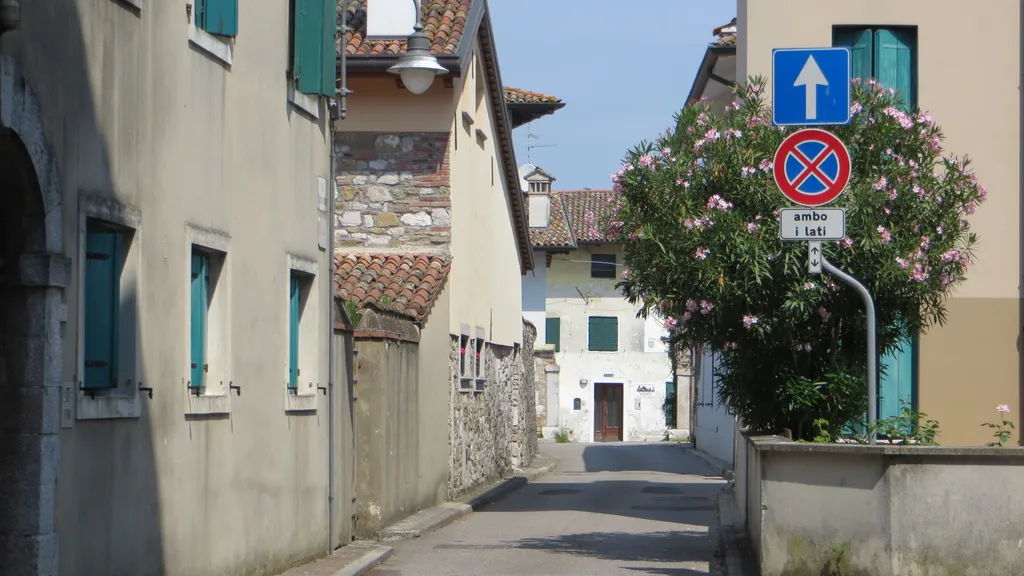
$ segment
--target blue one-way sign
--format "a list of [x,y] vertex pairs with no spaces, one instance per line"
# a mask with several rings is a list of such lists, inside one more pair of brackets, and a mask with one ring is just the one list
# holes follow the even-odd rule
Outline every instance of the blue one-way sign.
[[847,48],[820,48],[816,49],[773,49],[773,121],[776,126],[804,126],[847,125],[850,121],[851,91],[850,87],[851,73],[851,51]]

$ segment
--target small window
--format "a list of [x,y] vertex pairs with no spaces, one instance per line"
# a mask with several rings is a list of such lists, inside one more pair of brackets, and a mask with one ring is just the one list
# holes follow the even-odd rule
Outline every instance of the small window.
[[573,401],[573,409],[579,411],[577,410],[581,410],[581,399],[576,397]]
[[300,323],[302,310],[301,301],[301,283],[300,276],[293,272],[290,277],[288,316],[289,343],[288,354],[288,373],[289,377],[288,384],[289,388],[293,390],[297,389],[299,378],[301,374],[299,364]]
[[863,79],[874,78],[884,86],[895,90],[903,102],[901,106],[905,111],[915,110],[917,103],[917,28],[912,26],[878,27],[865,27],[835,26],[833,30],[833,45],[850,48],[852,57],[851,64],[851,76]]
[[235,37],[238,32],[238,0],[196,0],[194,5],[196,26],[211,34],[229,37]]
[[485,340],[481,338],[474,339],[475,346],[474,369],[475,377],[478,379],[485,379],[484,363],[485,357]]
[[[312,292],[314,276],[300,271],[292,270],[289,277],[288,302],[288,349],[287,353],[288,363],[288,388],[290,392],[301,395],[316,394],[315,377],[317,357],[316,319],[315,314],[307,313],[315,308],[311,306],[309,297]],[[306,368],[307,372],[303,373],[302,368]]]
[[471,376],[473,343],[468,334],[462,334],[459,341],[460,345],[459,350],[459,368],[460,390],[473,390],[473,385]]
[[189,325],[189,379],[187,383],[190,392],[196,395],[222,395],[226,393],[227,363],[227,320],[225,295],[219,288],[225,253],[204,247],[192,245],[189,285],[189,304],[190,308]]
[[546,318],[545,335],[545,344],[554,345],[555,352],[560,352],[560,318]]
[[297,91],[312,95],[320,94],[329,97],[334,97],[336,89],[336,48],[335,40],[337,21],[335,0],[291,0],[291,32],[289,41],[291,56],[291,74]]
[[191,263],[190,290],[190,379],[187,384],[189,388],[194,390],[198,393],[206,384],[206,378],[209,368],[207,360],[207,330],[209,311],[209,254],[193,248]]
[[589,333],[588,337],[589,343],[588,347],[590,351],[617,351],[618,347],[618,317],[603,317],[591,316],[589,319]]
[[84,365],[81,388],[91,392],[116,389],[119,385],[119,362],[121,307],[120,286],[126,251],[126,233],[120,229],[95,220],[89,220],[86,225],[84,292]]
[[595,278],[612,279],[616,278],[616,255],[612,254],[593,254],[591,257],[591,277]]

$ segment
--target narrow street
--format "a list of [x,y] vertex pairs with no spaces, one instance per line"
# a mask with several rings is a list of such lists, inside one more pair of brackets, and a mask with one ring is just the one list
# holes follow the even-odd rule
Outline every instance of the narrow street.
[[503,499],[439,531],[396,545],[394,556],[369,574],[374,576],[583,575],[640,574],[683,576],[713,573],[718,542],[716,496],[726,484],[707,465],[674,443],[620,443],[612,444],[542,444],[541,451],[559,460],[556,470]]

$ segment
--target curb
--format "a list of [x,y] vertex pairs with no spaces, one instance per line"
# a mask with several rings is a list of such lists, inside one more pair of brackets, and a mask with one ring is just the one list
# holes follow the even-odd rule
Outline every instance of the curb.
[[718,507],[720,531],[719,535],[724,555],[725,573],[729,576],[745,576],[752,573],[746,570],[744,563],[744,554],[737,541],[737,528],[733,520],[734,516],[733,511],[736,506],[731,487],[719,492]]
[[336,572],[333,576],[360,576],[368,572],[388,559],[393,553],[393,549],[388,546],[382,546],[374,544],[369,544],[367,553],[340,570]]
[[530,482],[554,469],[557,463],[554,458],[538,454],[534,462],[546,462],[543,464],[515,472],[513,476],[503,479],[482,493],[460,502],[450,502],[421,511],[382,530],[380,534],[380,541],[391,542],[418,538],[425,534],[441,528],[467,515],[501,499]]
[[692,456],[700,460],[712,468],[713,471],[731,484],[734,479],[734,472],[732,468],[728,466],[725,462],[707,454],[702,452],[694,447],[690,446],[682,446],[683,450]]

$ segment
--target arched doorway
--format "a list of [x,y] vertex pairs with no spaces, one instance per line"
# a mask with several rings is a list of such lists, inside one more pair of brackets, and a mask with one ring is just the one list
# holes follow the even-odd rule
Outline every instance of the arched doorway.
[[57,574],[57,537],[54,530],[54,506],[59,447],[61,345],[60,326],[53,310],[67,279],[58,270],[55,282],[53,264],[67,264],[61,256],[47,254],[45,212],[42,195],[32,159],[18,134],[6,128],[0,128],[0,574]]

